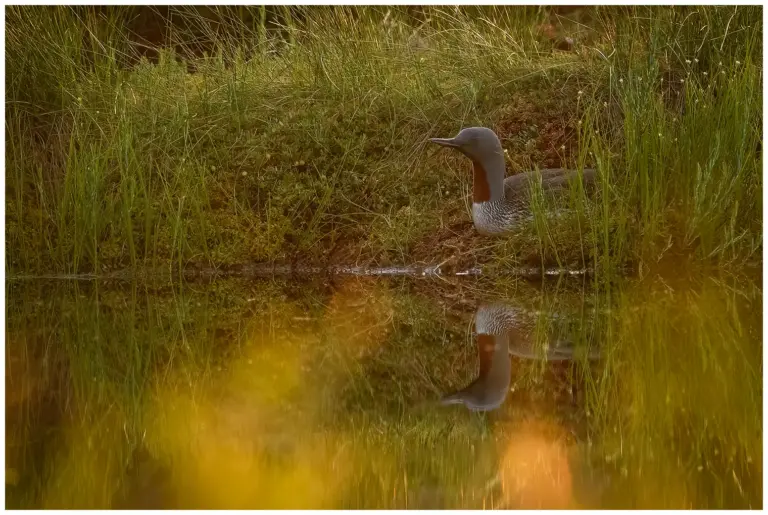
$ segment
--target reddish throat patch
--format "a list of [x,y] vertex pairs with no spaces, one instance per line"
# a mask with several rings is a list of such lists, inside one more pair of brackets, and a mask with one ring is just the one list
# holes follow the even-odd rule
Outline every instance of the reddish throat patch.
[[493,356],[496,342],[494,336],[487,334],[477,334],[476,341],[478,348],[480,367],[480,374],[487,374],[490,369],[493,362]]
[[490,190],[487,175],[485,170],[480,163],[473,161],[473,202],[475,203],[486,202],[490,200]]

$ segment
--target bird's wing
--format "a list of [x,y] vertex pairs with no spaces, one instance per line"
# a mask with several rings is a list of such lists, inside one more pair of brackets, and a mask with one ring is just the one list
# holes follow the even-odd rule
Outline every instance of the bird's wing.
[[541,169],[540,172],[543,180],[548,180],[546,179],[557,177],[572,171],[567,169],[561,168],[547,168],[545,169]]
[[507,177],[504,182],[505,192],[514,191],[521,191],[528,187],[528,182],[530,178],[530,172],[520,173]]
[[[558,169],[558,173],[552,173],[547,176],[542,175],[542,185],[544,189],[552,191],[564,189],[570,187],[572,183],[577,180],[578,175],[578,171],[574,170],[566,170]],[[584,169],[582,177],[584,186],[587,187],[594,183],[595,175],[595,169]]]
[[[549,168],[540,170],[542,185],[544,191],[553,193],[568,188],[573,180],[578,176],[578,171],[561,168]],[[530,193],[530,180],[539,180],[535,172],[523,172],[507,177],[504,182],[505,194],[509,197],[517,197]],[[584,169],[582,177],[585,189],[589,190],[595,184],[596,173],[596,169]]]

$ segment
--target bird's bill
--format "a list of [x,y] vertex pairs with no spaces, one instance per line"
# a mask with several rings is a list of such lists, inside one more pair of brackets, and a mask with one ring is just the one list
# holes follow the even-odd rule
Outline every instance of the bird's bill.
[[447,147],[457,148],[458,144],[455,142],[455,138],[430,138],[429,141],[436,144]]

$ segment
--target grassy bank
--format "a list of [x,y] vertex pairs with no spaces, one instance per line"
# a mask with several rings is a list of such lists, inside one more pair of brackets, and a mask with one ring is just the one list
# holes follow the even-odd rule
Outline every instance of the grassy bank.
[[[506,266],[523,262],[589,265],[608,272],[627,261],[651,266],[670,254],[720,264],[759,258],[762,244],[761,195],[761,7],[585,9],[557,17],[545,9],[425,9],[416,16],[410,11],[383,8],[321,9],[282,13],[280,31],[267,31],[265,12],[256,7],[250,18],[225,16],[215,24],[197,12],[175,11],[177,21],[155,63],[134,59],[137,49],[127,28],[130,11],[18,7],[7,8],[6,157],[6,236],[8,273],[90,272],[129,267],[220,267],[242,262],[295,260],[379,264],[456,260]],[[471,124],[494,127],[508,152],[508,174],[537,167],[598,165],[601,193],[595,202],[572,198],[579,215],[553,225],[542,217],[525,232],[498,240],[478,238],[468,224],[469,175],[463,158],[427,147],[429,136],[448,136]],[[559,50],[538,27],[550,22],[575,40],[570,50]],[[209,56],[184,52],[201,40],[208,41]]]

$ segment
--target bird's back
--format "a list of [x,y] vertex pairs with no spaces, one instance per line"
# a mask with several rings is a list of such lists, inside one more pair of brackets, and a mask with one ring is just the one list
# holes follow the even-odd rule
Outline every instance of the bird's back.
[[[561,168],[540,169],[542,190],[546,193],[553,193],[565,190],[569,187],[578,176],[578,171]],[[535,171],[516,174],[506,178],[504,182],[505,192],[505,196],[509,199],[524,196],[529,196],[530,192],[531,180],[536,181],[538,178]],[[596,169],[583,169],[583,180],[585,188],[587,189],[595,183]]]

